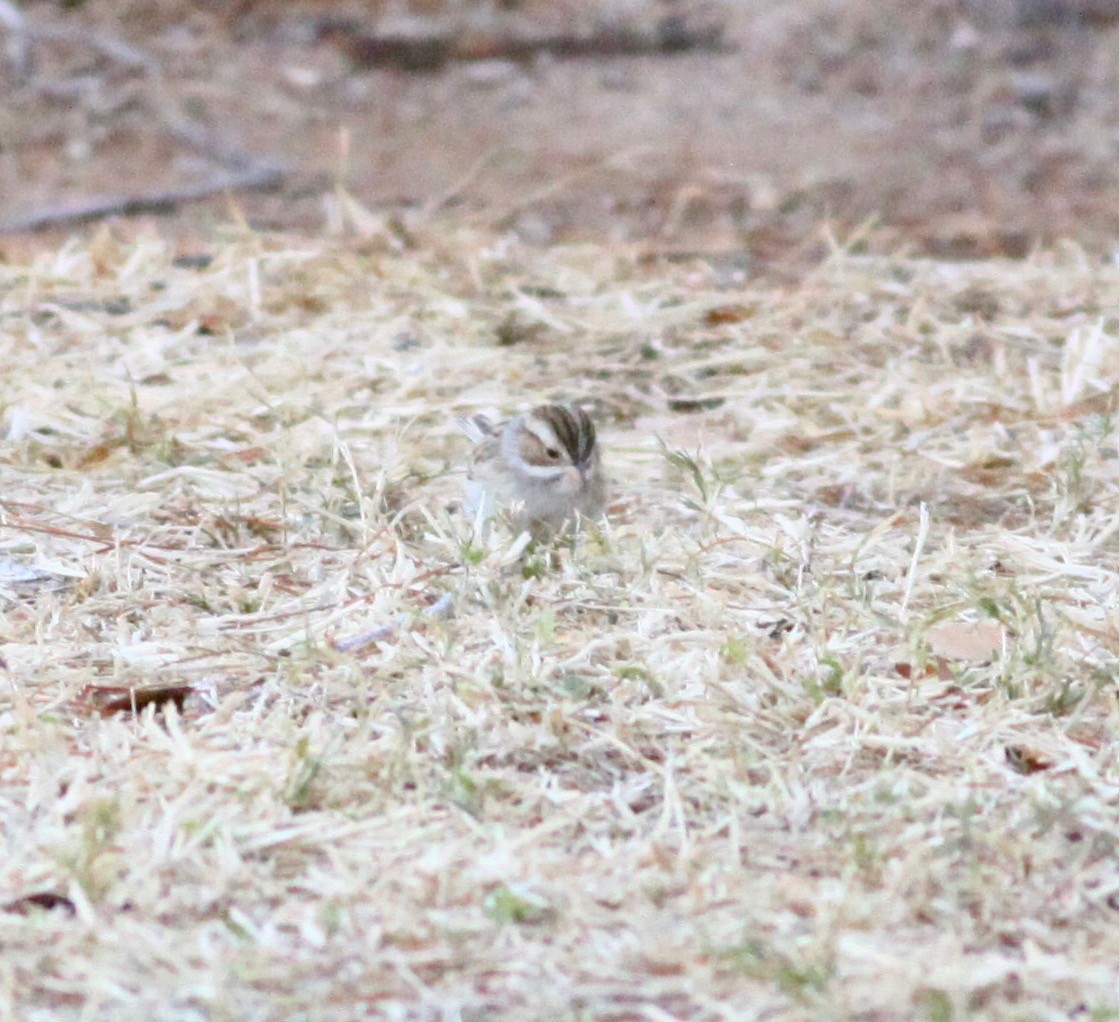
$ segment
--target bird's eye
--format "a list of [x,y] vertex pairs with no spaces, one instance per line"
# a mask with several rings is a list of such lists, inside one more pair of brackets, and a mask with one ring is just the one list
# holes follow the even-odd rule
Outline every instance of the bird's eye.
[[549,447],[545,451],[546,456],[551,460],[557,460],[560,456],[560,452],[558,449]]

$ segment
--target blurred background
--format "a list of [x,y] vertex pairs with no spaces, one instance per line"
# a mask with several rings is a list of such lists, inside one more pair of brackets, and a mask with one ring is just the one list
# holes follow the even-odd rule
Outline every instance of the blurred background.
[[634,242],[664,256],[707,254],[777,269],[808,265],[820,253],[823,223],[837,235],[952,258],[1025,254],[1036,244],[1070,237],[1093,251],[1109,252],[1119,231],[1119,0],[704,0],[209,0],[0,0],[0,245],[23,245],[109,211],[126,214],[125,230],[152,223],[187,239],[230,217],[229,187],[246,219],[258,227],[313,231],[395,230],[405,245],[413,224],[466,223],[541,243],[584,240]]

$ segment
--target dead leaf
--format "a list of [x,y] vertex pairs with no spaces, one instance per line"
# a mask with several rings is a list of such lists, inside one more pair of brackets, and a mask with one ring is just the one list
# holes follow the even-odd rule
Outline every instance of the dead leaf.
[[816,492],[816,496],[819,502],[829,507],[837,507],[843,505],[857,494],[856,488],[850,484],[830,484],[820,487]]
[[258,462],[267,456],[267,450],[259,446],[248,447],[222,455],[223,459],[231,461],[241,462],[247,464],[252,464]]
[[92,467],[106,460],[113,451],[123,446],[124,442],[123,438],[115,438],[97,444],[87,449],[78,459],[76,467],[80,469]]
[[753,308],[740,304],[734,304],[715,307],[707,311],[704,318],[705,324],[711,326],[739,323],[749,318],[755,313]]
[[930,628],[926,633],[926,639],[933,654],[949,661],[965,661],[971,663],[989,663],[1000,653],[1008,634],[1002,625],[992,622],[973,623],[953,621],[941,623]]
[[911,680],[916,677],[936,678],[940,680],[948,680],[955,677],[949,664],[943,657],[933,656],[925,662],[922,669],[917,669],[915,665],[907,661],[899,661],[894,664],[895,671],[903,678]]
[[849,428],[844,427],[835,429],[821,431],[812,435],[786,434],[776,441],[778,449],[785,453],[796,456],[808,454],[827,444],[835,443],[853,438],[854,432]]
[[963,467],[960,471],[960,475],[969,481],[988,487],[1004,487],[1010,479],[1021,471],[1021,464],[1015,459],[1004,455],[992,454],[983,459]]
[[1105,728],[1092,725],[1081,725],[1069,729],[1068,736],[1072,740],[1097,752],[1109,741],[1110,737]]
[[225,296],[217,296],[207,300],[198,300],[188,304],[179,309],[169,311],[163,318],[164,324],[173,330],[181,330],[193,325],[199,334],[215,335],[238,329],[247,322],[247,312],[240,304]]
[[971,700],[967,692],[958,685],[948,685],[943,691],[929,697],[929,702],[944,708],[954,710],[964,710],[970,705]]
[[246,527],[252,534],[268,542],[283,532],[284,525],[281,521],[250,515],[243,520]]
[[27,916],[34,909],[45,911],[61,908],[70,916],[76,915],[76,909],[74,904],[68,897],[52,892],[44,891],[17,898],[3,905],[3,911]]
[[777,441],[777,448],[783,453],[800,456],[810,453],[818,446],[818,440],[794,434],[786,434]]
[[1053,760],[1036,750],[1022,744],[1014,744],[1005,746],[1004,752],[1008,763],[1013,769],[1022,774],[1027,775],[1050,769],[1054,764]]

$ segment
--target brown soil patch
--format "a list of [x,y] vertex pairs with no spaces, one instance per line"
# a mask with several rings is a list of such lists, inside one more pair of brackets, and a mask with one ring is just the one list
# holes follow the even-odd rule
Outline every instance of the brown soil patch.
[[[1068,237],[1105,251],[1119,226],[1119,178],[1115,158],[1118,38],[1103,4],[1080,4],[844,4],[828,1],[723,5],[701,15],[724,22],[727,53],[650,57],[453,63],[437,73],[355,68],[339,36],[322,31],[327,20],[376,27],[403,23],[382,5],[246,3],[208,10],[178,2],[142,5],[93,0],[65,13],[45,3],[27,5],[28,17],[123,39],[157,60],[166,82],[161,95],[218,136],[292,168],[285,187],[273,194],[237,196],[245,215],[257,226],[317,231],[338,222],[337,186],[377,213],[444,218],[515,231],[526,240],[639,240],[660,250],[744,251],[757,261],[795,263],[819,252],[824,221],[843,239],[873,217],[878,245],[906,244],[937,255],[1023,254],[1036,242]],[[47,41],[36,46],[37,67],[0,110],[0,217],[85,196],[202,180],[214,166],[164,131],[150,77],[81,45]],[[539,0],[481,18],[479,4],[419,5],[410,24],[479,26],[493,32],[591,25],[590,5]],[[225,200],[176,210],[173,229],[189,234],[229,215]],[[631,4],[629,21],[648,26],[680,12],[676,4]]]

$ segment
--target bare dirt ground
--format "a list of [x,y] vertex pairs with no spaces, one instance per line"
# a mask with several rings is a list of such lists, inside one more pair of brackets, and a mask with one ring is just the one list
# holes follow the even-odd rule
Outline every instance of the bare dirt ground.
[[[939,255],[1023,254],[1035,243],[1068,236],[1105,251],[1119,227],[1119,173],[1116,158],[1119,39],[1105,3],[840,3],[824,0],[787,4],[750,0],[701,9],[698,17],[723,24],[727,52],[609,59],[453,62],[437,73],[355,66],[343,39],[321,30],[332,19],[370,25],[487,26],[488,30],[586,28],[609,9],[573,3],[525,3],[480,19],[479,6],[426,4],[412,13],[371,4],[136,4],[91,0],[67,11],[48,3],[27,4],[28,18],[122,39],[156,61],[163,84],[77,40],[46,39],[35,46],[36,68],[23,84],[8,85],[0,118],[0,217],[78,197],[205,180],[214,164],[165,130],[167,104],[231,144],[287,166],[289,175],[279,192],[237,198],[257,226],[318,231],[336,220],[329,198],[339,184],[374,211],[413,212],[519,233],[526,240],[638,240],[656,250],[744,251],[761,264],[801,263],[818,255],[821,223],[847,233],[874,217],[882,246],[903,245]],[[191,232],[229,214],[225,202],[181,209],[162,228]],[[616,7],[639,27],[693,11],[667,2]]]

